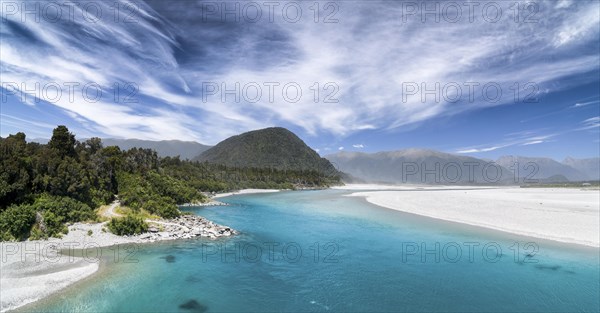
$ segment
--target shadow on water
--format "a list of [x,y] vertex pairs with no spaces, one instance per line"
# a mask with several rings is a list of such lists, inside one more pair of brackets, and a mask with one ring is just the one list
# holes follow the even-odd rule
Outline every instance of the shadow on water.
[[[547,271],[546,270],[555,272],[563,268],[559,265],[548,266],[550,265],[535,265],[535,268],[543,271]],[[561,271],[567,274],[576,274],[576,272],[572,270],[568,269],[564,269]]]
[[165,261],[168,263],[175,263],[176,259],[176,257],[172,255],[168,255],[160,258],[167,260]]
[[194,275],[191,275],[186,277],[185,281],[191,283],[198,283],[202,282],[202,279]]
[[[571,269],[561,269],[564,268],[563,267],[559,265],[545,265],[537,264],[533,267],[541,271],[545,271],[556,272],[560,270],[563,270],[560,272],[563,272],[567,274],[571,274],[572,275],[577,273]],[[520,261],[515,263],[522,266],[522,265],[526,265],[529,263],[527,262]]]
[[208,307],[204,305],[193,299],[192,299],[180,305],[179,306],[180,309],[193,312],[202,313],[207,312],[208,308]]
[[551,266],[547,265],[535,265],[535,269],[536,268],[540,270],[547,270],[556,271],[560,269],[562,267],[558,265]]

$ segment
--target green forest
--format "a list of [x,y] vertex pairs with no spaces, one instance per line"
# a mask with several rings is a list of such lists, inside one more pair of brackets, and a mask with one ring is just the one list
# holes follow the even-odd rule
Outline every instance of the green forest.
[[[66,223],[99,221],[96,211],[101,206],[111,203],[117,195],[122,204],[137,212],[143,210],[151,214],[166,218],[173,218],[181,215],[177,204],[204,202],[208,200],[204,192],[217,192],[249,188],[267,188],[286,189],[326,187],[340,182],[340,176],[311,171],[287,170],[263,168],[238,168],[208,163],[182,160],[178,157],[159,158],[154,150],[134,148],[124,151],[116,146],[104,147],[100,138],[92,138],[81,142],[64,126],[57,126],[47,144],[27,142],[25,133],[19,133],[0,139],[0,241],[38,239],[60,236],[68,231]],[[109,229],[121,233],[119,225],[131,225],[141,232],[146,229],[137,216],[129,216],[119,221],[111,221]]]

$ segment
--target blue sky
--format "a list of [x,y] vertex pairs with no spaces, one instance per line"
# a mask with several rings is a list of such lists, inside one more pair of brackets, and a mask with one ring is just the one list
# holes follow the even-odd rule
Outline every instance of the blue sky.
[[567,156],[590,157],[600,156],[600,5],[598,1],[580,1],[490,2],[431,2],[353,1],[308,3],[274,2],[131,1],[110,2],[92,1],[47,2],[2,0],[0,63],[2,90],[0,136],[23,131],[31,138],[47,137],[57,124],[65,124],[80,137],[104,137],[193,140],[210,145],[240,132],[272,126],[288,127],[323,155],[340,151],[378,151],[420,147],[493,159],[503,155],[549,156],[559,160]]

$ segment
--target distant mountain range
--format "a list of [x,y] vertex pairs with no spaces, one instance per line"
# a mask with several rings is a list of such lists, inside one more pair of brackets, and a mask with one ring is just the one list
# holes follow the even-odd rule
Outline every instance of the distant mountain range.
[[273,127],[249,132],[228,138],[202,153],[192,160],[237,167],[271,168],[283,170],[314,170],[323,173],[336,173],[335,169],[327,159],[323,158],[315,151],[309,147],[297,136],[286,128]]
[[[579,181],[592,180],[594,176],[588,176],[583,172],[572,167],[549,158],[538,157],[508,156],[504,156],[495,161],[496,163],[507,168],[511,168],[515,163],[519,165],[520,176],[524,177],[528,175],[536,179],[546,179],[550,177],[558,175],[563,176],[570,181]],[[595,160],[598,162],[599,158]]]
[[[313,170],[336,173],[340,171],[346,174],[345,180],[359,182],[426,184],[445,184],[449,183],[470,184],[513,184],[536,180],[547,183],[558,182],[600,180],[600,158],[590,158],[584,159],[566,158],[561,162],[548,158],[541,157],[503,156],[496,160],[482,159],[425,149],[409,149],[374,153],[344,152],[328,155],[323,158],[293,133],[285,128],[274,127],[249,132],[228,138],[213,147],[194,142],[173,140],[155,141],[132,139],[102,139],[104,147],[115,145],[125,150],[135,147],[155,150],[162,157],[179,155],[183,159],[233,166],[302,170]],[[34,142],[46,143],[48,139],[33,139]]]
[[424,149],[407,149],[405,150],[373,153],[351,152],[343,152],[326,156],[334,165],[339,170],[361,180],[368,182],[420,184],[443,184],[454,183],[467,184],[471,183],[484,184],[509,184],[513,178],[512,173],[505,168],[500,166],[493,167],[483,160],[466,156],[454,155],[437,151]]
[[600,180],[599,170],[600,158],[584,159],[580,160],[569,158],[562,163],[548,158],[538,158],[515,156],[504,156],[495,161],[480,159],[425,149],[407,149],[405,150],[373,153],[351,152],[341,152],[326,156],[338,170],[348,174],[359,181],[389,183],[430,184],[446,184],[450,183],[467,184],[512,184],[537,181],[546,183],[572,181]]
[[[197,156],[211,147],[206,145],[191,141],[168,140],[160,141],[156,141],[133,139],[126,139],[104,138],[102,140],[103,146],[117,146],[122,150],[128,150],[132,148],[138,148],[151,149],[155,150],[160,157],[171,157],[180,156],[181,159],[191,159]],[[48,139],[41,139],[38,138],[31,141],[35,142],[47,144]],[[80,139],[84,141],[87,139]]]
[[595,158],[577,159],[569,158],[564,159],[562,163],[571,167],[575,169],[593,180],[600,180],[600,158]]

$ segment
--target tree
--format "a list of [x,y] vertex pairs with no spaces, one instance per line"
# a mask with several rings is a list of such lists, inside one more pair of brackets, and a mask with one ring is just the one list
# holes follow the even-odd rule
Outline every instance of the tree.
[[24,201],[31,188],[30,157],[27,148],[26,138],[25,134],[20,132],[15,135],[10,135],[5,139],[0,140],[0,209],[7,206],[12,203],[19,203]]
[[115,194],[118,193],[117,171],[121,169],[123,161],[123,155],[119,147],[115,146],[106,147],[99,151],[99,162],[101,163],[101,167],[105,174],[109,174],[108,175],[109,182],[108,189]]
[[53,134],[51,139],[47,145],[52,149],[56,149],[62,157],[67,156],[75,156],[75,146],[76,142],[75,137],[72,133],[70,133],[67,127],[62,124],[53,130]]
[[103,145],[101,139],[97,137],[93,137],[87,140],[86,139],[85,146],[88,150],[89,149],[90,154],[95,154],[103,148]]

